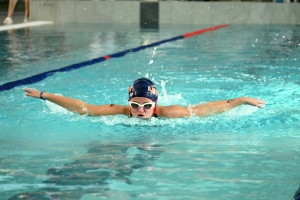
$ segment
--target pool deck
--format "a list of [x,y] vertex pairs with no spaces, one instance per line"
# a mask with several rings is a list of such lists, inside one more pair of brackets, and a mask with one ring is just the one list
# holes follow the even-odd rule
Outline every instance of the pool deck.
[[31,21],[27,23],[25,23],[23,22],[24,18],[24,12],[15,12],[13,16],[13,24],[9,25],[4,25],[3,22],[6,17],[7,13],[5,12],[0,12],[0,21],[1,19],[0,26],[0,32],[3,31],[7,31],[7,30],[23,28],[35,26],[37,26],[49,24],[53,24],[53,22],[51,21]]
[[[23,23],[24,17],[24,12],[17,11],[15,12],[14,13],[13,18],[14,24]],[[0,26],[4,26],[3,22],[7,16],[7,12],[1,11],[0,14]]]

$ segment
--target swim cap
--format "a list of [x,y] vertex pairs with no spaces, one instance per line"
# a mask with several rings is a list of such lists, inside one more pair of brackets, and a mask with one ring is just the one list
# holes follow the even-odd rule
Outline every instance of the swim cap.
[[130,100],[135,97],[144,97],[150,99],[154,102],[156,102],[158,98],[158,92],[154,83],[150,80],[146,78],[141,78],[136,80],[132,83],[132,84],[128,89],[129,99],[127,100]]

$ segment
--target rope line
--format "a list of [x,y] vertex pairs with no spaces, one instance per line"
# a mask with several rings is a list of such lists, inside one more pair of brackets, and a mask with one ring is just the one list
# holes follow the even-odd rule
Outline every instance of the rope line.
[[22,79],[5,83],[5,84],[0,85],[0,92],[12,89],[19,86],[31,84],[39,82],[56,73],[57,72],[65,72],[77,69],[98,63],[99,63],[112,58],[119,58],[124,56],[128,53],[131,53],[140,51],[145,49],[148,48],[161,45],[161,44],[187,38],[201,34],[211,31],[214,31],[218,29],[227,27],[230,24],[224,24],[216,26],[210,27],[192,32],[187,33],[182,35],[167,39],[152,43],[147,45],[143,45],[135,48],[126,50],[109,55],[107,55],[87,61],[81,62],[57,69],[48,71],[38,74]]

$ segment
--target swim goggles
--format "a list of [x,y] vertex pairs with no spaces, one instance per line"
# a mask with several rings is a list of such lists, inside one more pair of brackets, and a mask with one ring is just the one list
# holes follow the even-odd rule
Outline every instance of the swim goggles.
[[142,104],[136,103],[138,102],[133,102],[129,101],[129,105],[134,109],[138,110],[141,106],[146,110],[148,110],[152,108],[155,104],[155,102],[151,102]]

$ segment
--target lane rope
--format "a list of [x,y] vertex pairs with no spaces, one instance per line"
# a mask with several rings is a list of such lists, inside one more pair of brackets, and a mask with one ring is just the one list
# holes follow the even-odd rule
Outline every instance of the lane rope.
[[210,27],[180,35],[175,37],[163,40],[146,45],[144,45],[134,48],[126,50],[113,54],[104,56],[87,61],[82,62],[74,64],[64,67],[61,68],[48,71],[35,75],[22,79],[5,83],[5,84],[0,85],[0,92],[12,89],[16,87],[35,83],[39,82],[52,75],[58,72],[65,72],[77,69],[99,63],[112,58],[117,58],[125,56],[127,53],[131,53],[143,50],[144,49],[157,46],[161,44],[191,37],[202,34],[208,32],[218,30],[218,29],[227,27],[230,24],[220,24],[222,25],[214,26]]

